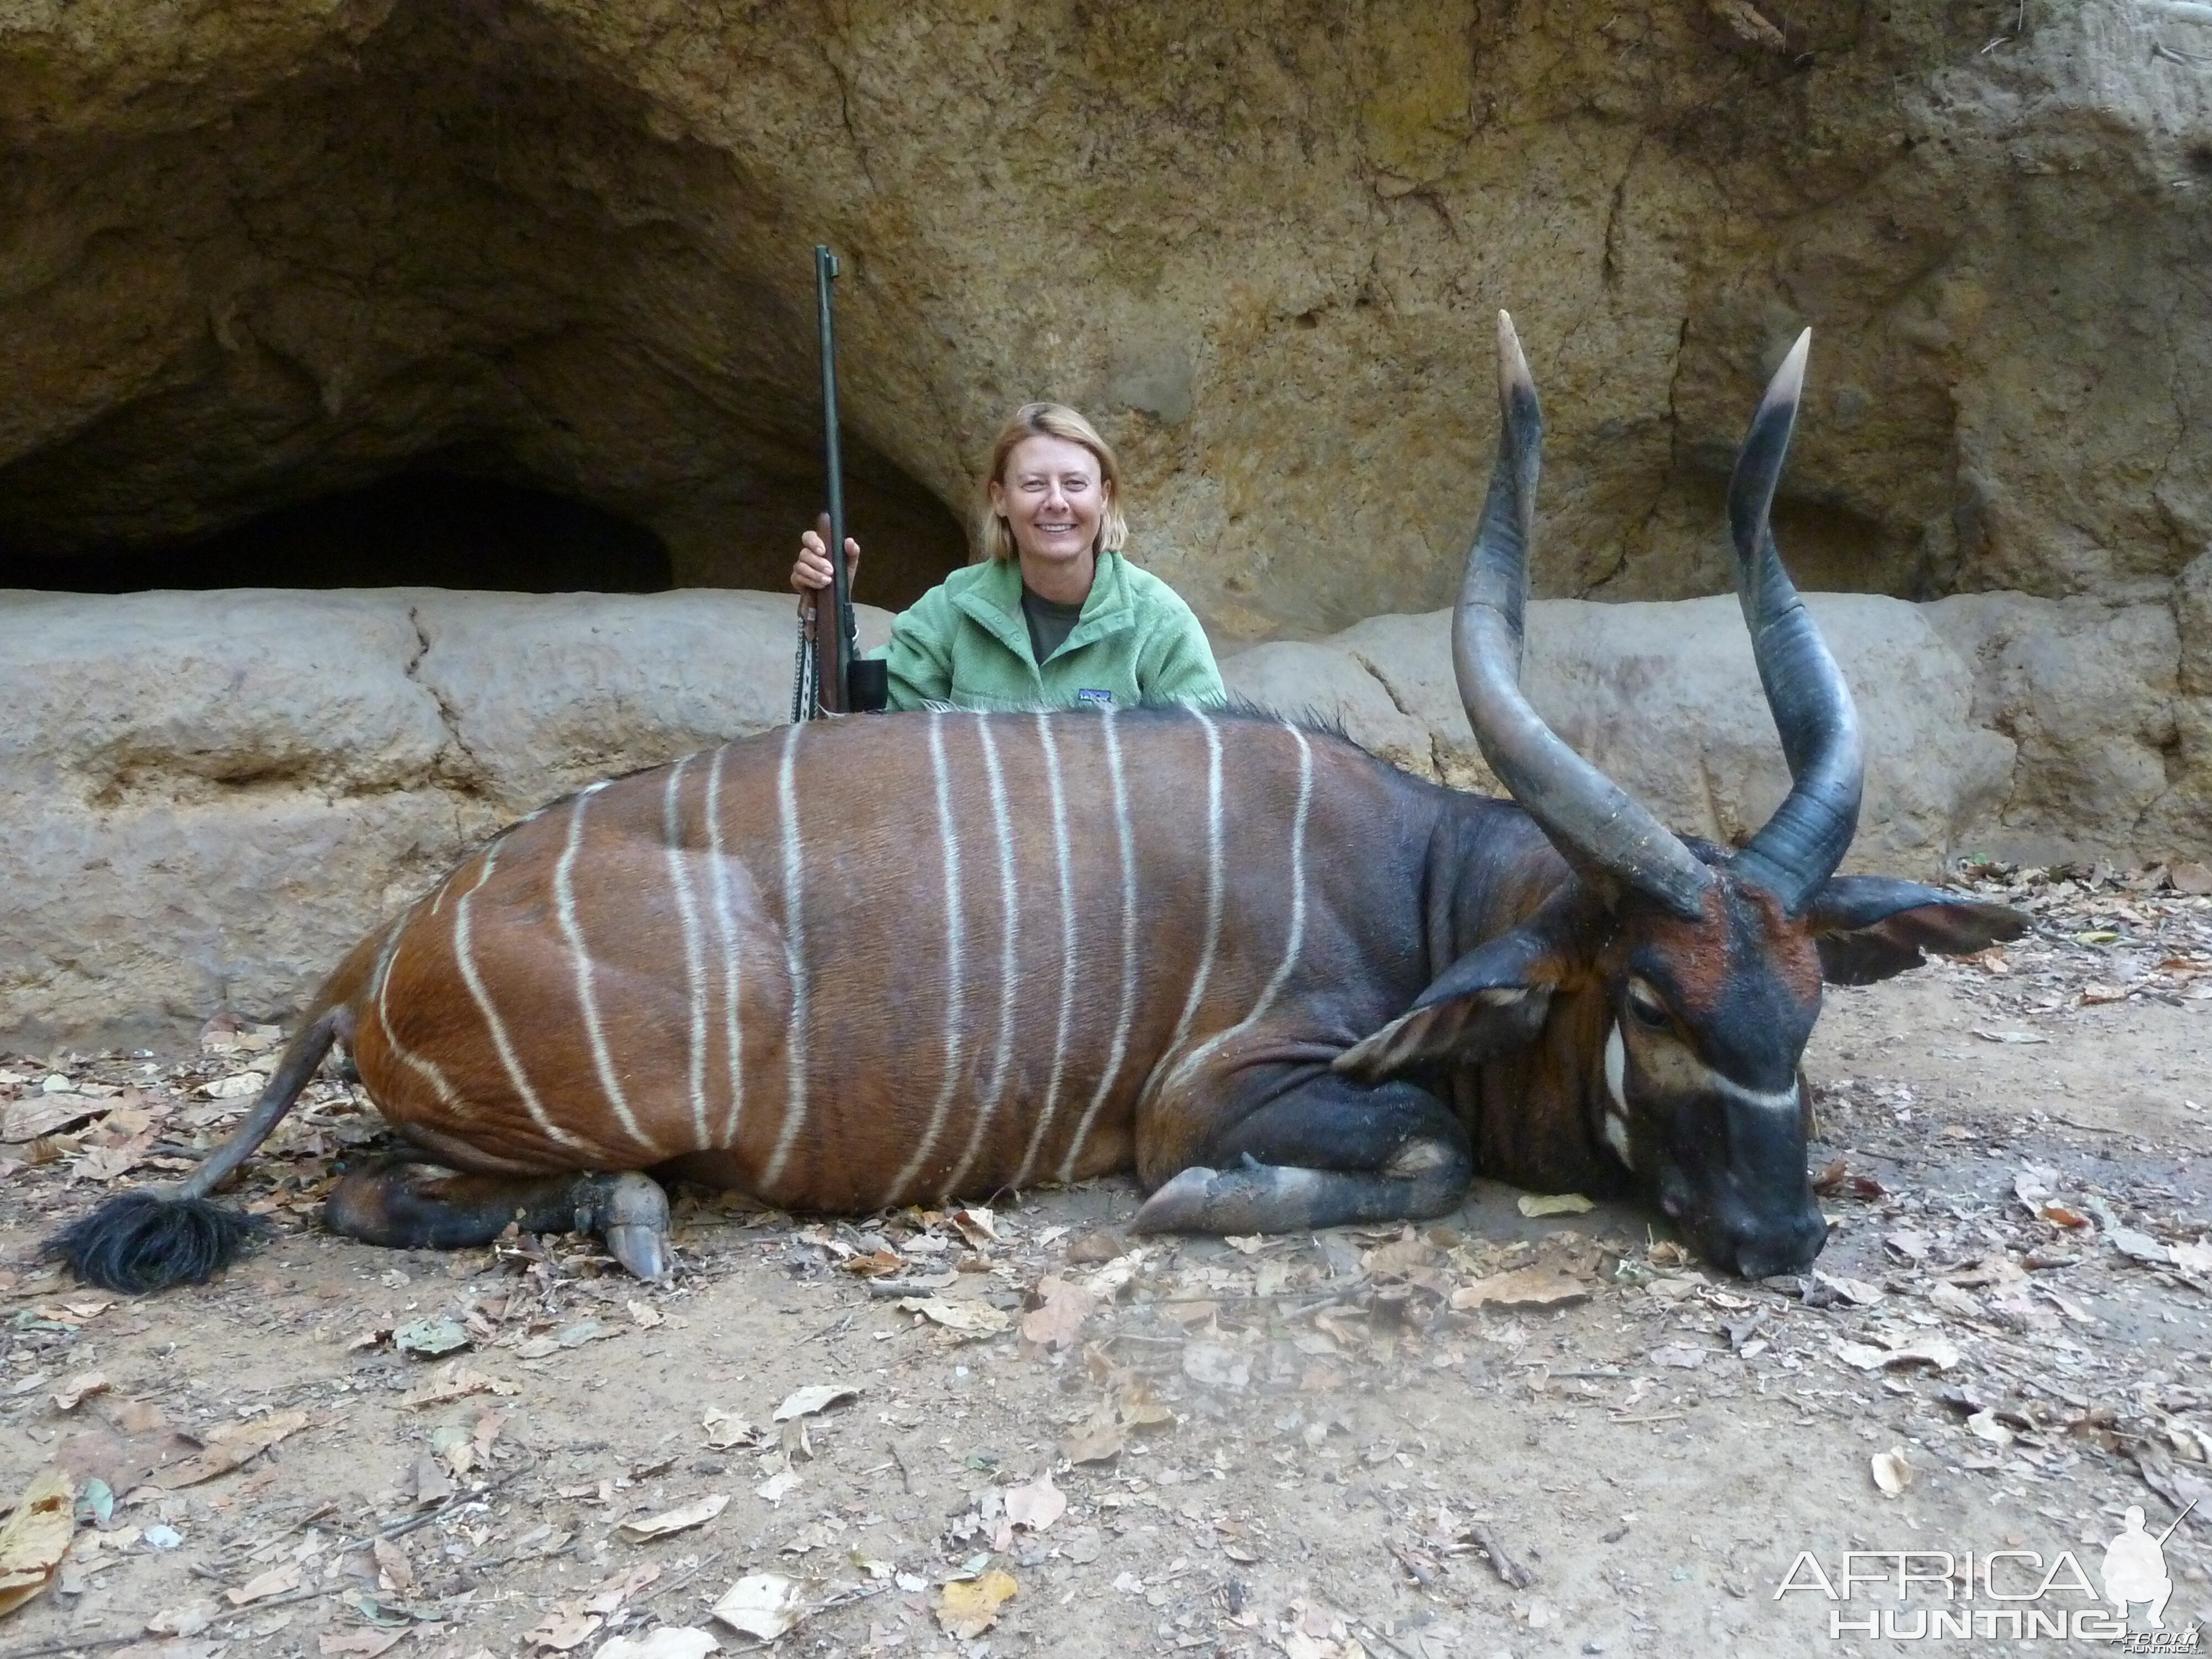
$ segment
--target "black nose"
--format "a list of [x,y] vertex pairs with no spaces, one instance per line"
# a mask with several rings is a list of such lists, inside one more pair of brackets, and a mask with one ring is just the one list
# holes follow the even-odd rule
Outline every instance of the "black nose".
[[1790,1217],[1743,1218],[1733,1227],[1723,1224],[1723,1236],[1715,1240],[1714,1260],[1745,1279],[1757,1279],[1773,1275],[1803,1272],[1817,1257],[1826,1243],[1829,1228],[1815,1206],[1810,1205]]

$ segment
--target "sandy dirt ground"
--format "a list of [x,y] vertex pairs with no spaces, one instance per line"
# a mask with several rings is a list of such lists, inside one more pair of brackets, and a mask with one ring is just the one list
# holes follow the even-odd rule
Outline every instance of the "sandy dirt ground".
[[[235,1121],[275,1033],[218,1023],[194,1052],[1,1056],[0,1342],[0,1504],[58,1468],[82,1519],[46,1590],[0,1620],[0,1659],[92,1651],[143,1659],[307,1655],[692,1659],[705,1644],[803,1655],[1390,1656],[2115,1651],[2090,1626],[2107,1546],[2137,1505],[2154,1540],[2193,1498],[2204,1501],[2164,1540],[2168,1638],[2212,1613],[2212,901],[2160,886],[2162,872],[1982,871],[1981,885],[2038,911],[2039,933],[2003,951],[1832,998],[1810,1054],[1832,1243],[1811,1276],[1748,1284],[1704,1271],[1646,1214],[1624,1206],[1530,1216],[1516,1192],[1485,1182],[1441,1224],[1269,1239],[1133,1241],[1116,1231],[1137,1201],[1127,1184],[1003,1197],[994,1210],[821,1221],[691,1193],[678,1206],[683,1273],[665,1289],[629,1281],[580,1237],[446,1254],[381,1251],[325,1236],[313,1216],[337,1163],[376,1146],[377,1120],[345,1084],[319,1080],[234,1194],[271,1224],[264,1247],[212,1285],[144,1299],[89,1292],[40,1264],[37,1241],[106,1191],[185,1166]],[[2160,1650],[2139,1601],[2132,1649]]]

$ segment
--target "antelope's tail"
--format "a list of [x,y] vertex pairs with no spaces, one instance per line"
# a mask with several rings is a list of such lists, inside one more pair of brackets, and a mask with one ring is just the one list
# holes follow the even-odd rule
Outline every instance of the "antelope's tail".
[[213,1202],[207,1197],[252,1154],[287,1114],[336,1041],[351,1036],[356,998],[367,986],[382,938],[380,933],[362,941],[319,990],[303,1024],[282,1054],[270,1078],[240,1129],[181,1182],[143,1188],[116,1195],[46,1240],[40,1254],[67,1267],[82,1280],[105,1289],[134,1294],[204,1281],[234,1261],[265,1224],[258,1218]]

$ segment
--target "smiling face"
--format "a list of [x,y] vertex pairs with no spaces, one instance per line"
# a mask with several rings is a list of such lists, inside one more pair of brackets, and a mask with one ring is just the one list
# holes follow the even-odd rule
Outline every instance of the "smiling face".
[[1803,1269],[1818,1253],[1827,1232],[1807,1176],[1806,1148],[1810,1117],[1799,1077],[1800,1059],[1820,1008],[1821,969],[1817,943],[1804,921],[1787,918],[1770,896],[1726,878],[1711,890],[1705,915],[1692,921],[1661,913],[1627,914],[1605,968],[1609,1013],[1596,1112],[1598,1139],[1709,1259],[1749,1279]]
[[1097,457],[1083,444],[1040,433],[1023,440],[1010,451],[1000,475],[988,485],[992,508],[1007,524],[1029,585],[1050,598],[1050,587],[1066,587],[1079,577],[1080,592],[1087,591],[1109,498]]

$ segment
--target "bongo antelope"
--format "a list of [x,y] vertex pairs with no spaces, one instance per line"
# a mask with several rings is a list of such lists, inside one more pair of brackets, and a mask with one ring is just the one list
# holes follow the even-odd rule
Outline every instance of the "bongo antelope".
[[1738,851],[1676,836],[1549,732],[1517,686],[1541,417],[1517,337],[1499,317],[1500,451],[1454,619],[1455,674],[1475,734],[1511,800],[1466,795],[1405,775],[1337,735],[1295,722],[1193,708],[1027,714],[915,713],[796,725],[581,791],[504,831],[349,956],[320,989],[244,1127],[176,1188],[125,1194],[49,1246],[96,1283],[132,1289],[206,1276],[236,1249],[239,1221],[205,1199],[264,1139],[334,1043],[411,1153],[345,1176],[327,1203],[337,1231],[394,1246],[482,1244],[506,1228],[592,1228],[641,1277],[670,1270],[664,1177],[740,1189],[791,1209],[851,1212],[1134,1170],[1147,1194],[1137,1229],[1253,1232],[1433,1216],[1453,1208],[1474,1170],[1538,1189],[1641,1193],[1717,1265],[1750,1277],[1803,1268],[1826,1237],[1808,1179],[1800,1058],[1828,982],[1863,983],[2019,934],[2023,916],[1911,882],[1833,875],[1856,827],[1863,753],[1848,689],[1779,562],[1767,518],[1802,389],[1809,333],[1775,374],[1741,451],[1728,501],[1744,611],[1794,786],[1771,820]]

